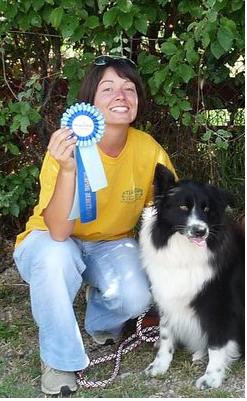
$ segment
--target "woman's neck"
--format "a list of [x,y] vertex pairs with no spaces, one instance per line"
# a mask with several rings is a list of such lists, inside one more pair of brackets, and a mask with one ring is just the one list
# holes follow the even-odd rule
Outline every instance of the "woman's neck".
[[126,143],[128,134],[128,128],[130,127],[123,126],[125,127],[119,126],[106,126],[105,133],[99,144],[98,144],[101,150],[106,154],[111,157],[116,157],[120,154],[124,147]]

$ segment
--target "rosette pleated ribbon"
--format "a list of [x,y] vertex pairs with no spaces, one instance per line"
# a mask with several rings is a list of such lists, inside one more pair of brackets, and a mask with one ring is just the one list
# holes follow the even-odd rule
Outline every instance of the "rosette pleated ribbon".
[[97,205],[96,192],[101,189],[107,186],[107,181],[102,162],[96,144],[103,137],[105,125],[102,113],[94,106],[84,103],[77,103],[69,108],[63,113],[61,121],[61,127],[69,127],[77,137],[77,139],[74,157],[75,155],[77,169],[76,180],[76,185],[73,205],[69,216],[69,220],[80,218],[81,223],[86,223],[97,219]]

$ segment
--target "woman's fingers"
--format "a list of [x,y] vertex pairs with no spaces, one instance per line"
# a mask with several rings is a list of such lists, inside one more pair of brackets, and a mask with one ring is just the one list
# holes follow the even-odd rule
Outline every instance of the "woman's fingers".
[[51,137],[50,141],[48,145],[48,149],[52,157],[54,157],[60,165],[62,167],[70,170],[75,168],[75,162],[73,156],[73,151],[76,145],[77,139],[73,132],[67,128],[61,128],[53,133]]
[[50,148],[50,153],[54,155],[54,157],[59,158],[66,150],[66,149],[72,145],[73,146],[75,146],[77,139],[78,138],[74,137],[67,140],[68,139],[65,139],[56,146],[56,144],[55,143],[51,149]]
[[51,137],[50,141],[48,145],[48,150],[50,151],[51,149],[55,151],[65,140],[73,134],[73,131],[72,131],[67,128],[61,128],[53,133]]

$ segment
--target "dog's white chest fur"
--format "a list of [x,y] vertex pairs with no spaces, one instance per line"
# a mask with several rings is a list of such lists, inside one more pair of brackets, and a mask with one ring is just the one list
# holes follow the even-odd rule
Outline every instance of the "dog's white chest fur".
[[168,241],[167,245],[159,250],[155,249],[151,240],[151,230],[153,223],[155,217],[151,209],[144,214],[142,229],[140,233],[140,241],[143,264],[151,283],[153,295],[161,313],[165,314],[167,318],[167,323],[175,338],[180,341],[185,345],[193,352],[203,348],[205,340],[198,319],[195,315],[190,303],[203,287],[206,282],[211,279],[213,275],[213,271],[208,261],[211,256],[207,248],[199,248],[182,235],[178,233],[174,234]]

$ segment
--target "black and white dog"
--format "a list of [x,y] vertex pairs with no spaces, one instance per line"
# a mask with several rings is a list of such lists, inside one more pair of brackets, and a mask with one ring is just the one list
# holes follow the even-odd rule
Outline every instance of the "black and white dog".
[[144,212],[140,238],[141,251],[144,267],[149,277],[154,299],[157,304],[160,315],[160,339],[159,350],[155,359],[145,371],[152,376],[165,373],[171,363],[176,343],[183,344],[192,354],[192,361],[201,359],[208,354],[209,361],[204,375],[196,381],[197,388],[216,388],[221,385],[225,376],[225,371],[232,361],[238,359],[243,352],[244,344],[244,235],[242,229],[226,220],[225,210],[228,205],[227,193],[211,185],[197,183],[191,180],[183,180],[176,182],[172,173],[162,165],[158,163],[155,173],[154,186],[155,206]]

